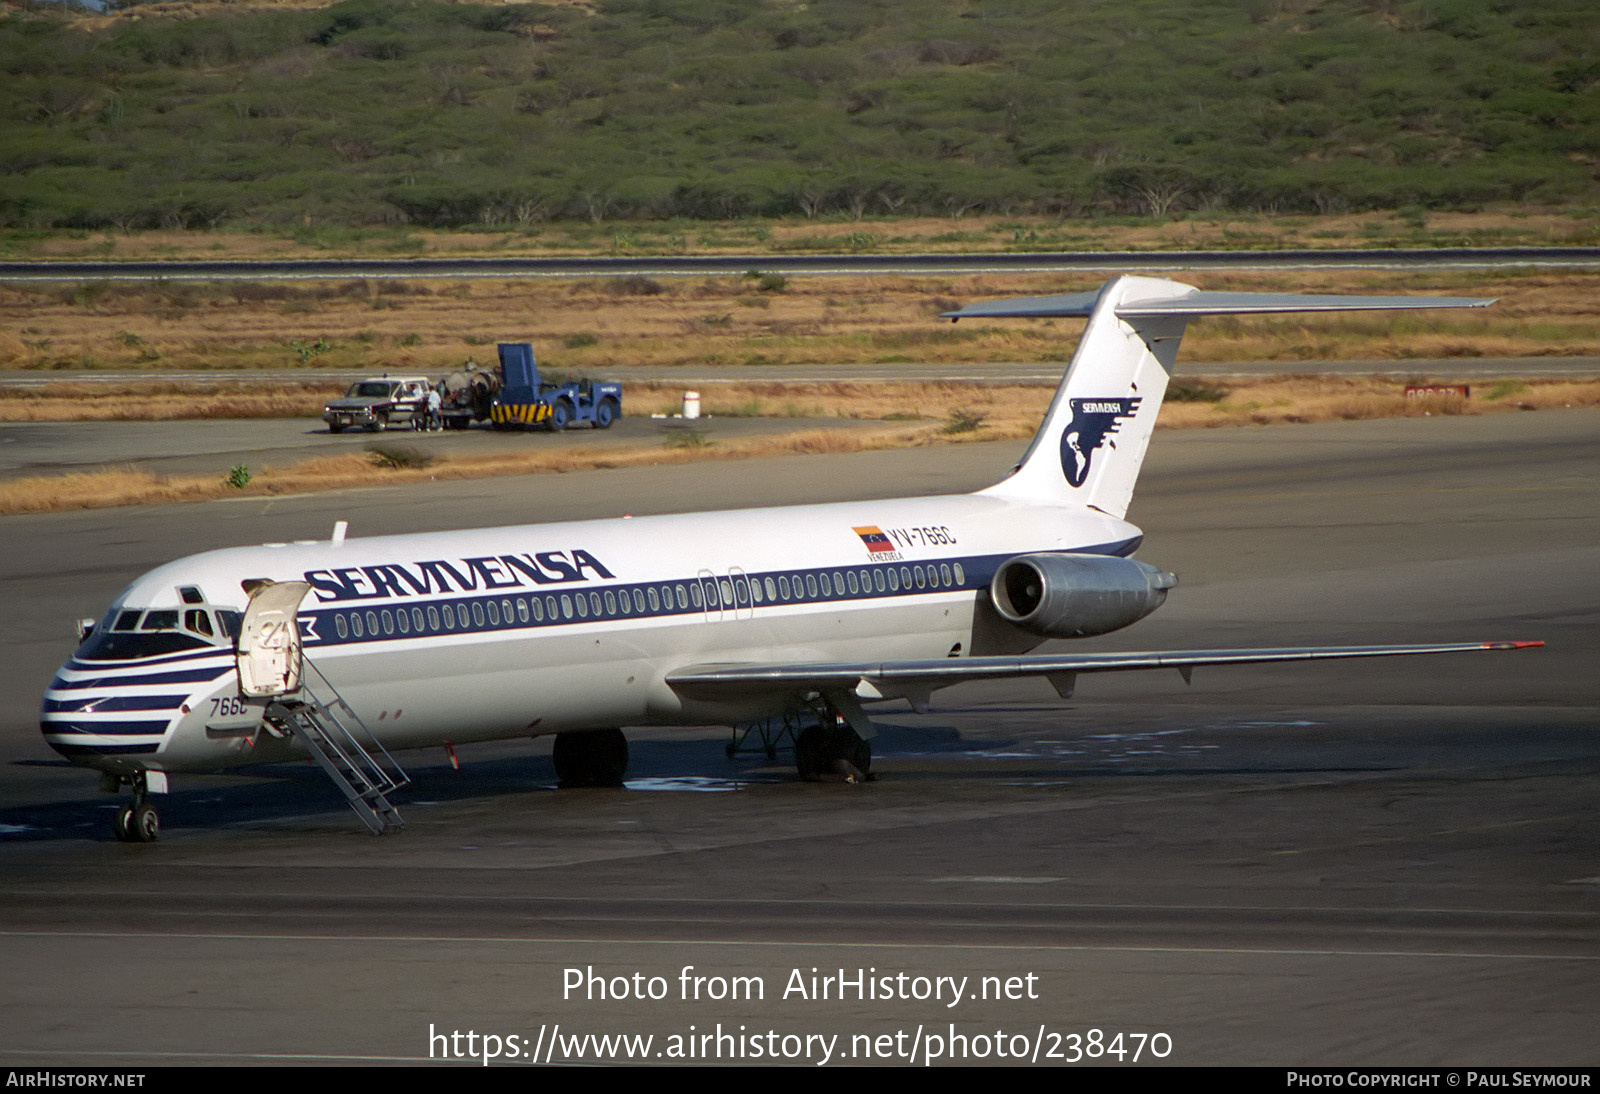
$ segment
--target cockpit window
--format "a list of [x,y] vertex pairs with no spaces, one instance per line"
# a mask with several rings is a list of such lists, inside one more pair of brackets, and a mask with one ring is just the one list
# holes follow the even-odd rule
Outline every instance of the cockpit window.
[[161,655],[223,644],[237,634],[240,613],[219,609],[215,620],[210,609],[190,608],[182,611],[162,609],[151,610],[127,609],[112,613],[112,625],[96,628],[80,646],[75,656],[88,660],[124,660]]
[[154,633],[138,632],[105,631],[96,629],[74,654],[78,659],[91,661],[122,660],[149,657],[208,647],[211,643],[199,637],[175,630]]

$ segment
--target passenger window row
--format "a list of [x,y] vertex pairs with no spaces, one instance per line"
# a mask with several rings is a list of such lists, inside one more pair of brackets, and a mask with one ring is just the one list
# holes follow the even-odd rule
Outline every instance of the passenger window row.
[[331,619],[338,640],[403,637],[583,621],[732,610],[770,604],[861,598],[896,593],[966,587],[966,574],[960,562],[750,575],[743,574],[573,592],[480,598],[412,607],[344,610],[312,614]]

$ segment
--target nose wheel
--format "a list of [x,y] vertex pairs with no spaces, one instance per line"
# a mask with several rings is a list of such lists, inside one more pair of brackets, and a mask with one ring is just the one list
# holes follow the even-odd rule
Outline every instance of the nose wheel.
[[147,800],[147,782],[142,772],[128,778],[133,790],[133,801],[120,807],[114,816],[114,832],[119,841],[137,843],[152,842],[158,839],[160,834],[160,821],[158,812]]

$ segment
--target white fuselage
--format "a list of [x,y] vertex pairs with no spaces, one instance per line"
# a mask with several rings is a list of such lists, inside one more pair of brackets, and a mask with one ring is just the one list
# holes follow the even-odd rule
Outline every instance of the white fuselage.
[[[190,631],[146,656],[139,620],[242,611],[247,601],[241,581],[310,581],[298,618],[306,657],[385,746],[394,749],[636,725],[736,723],[775,713],[773,695],[720,701],[686,699],[666,683],[667,673],[688,664],[937,658],[981,654],[994,619],[977,620],[982,593],[999,564],[1027,551],[1073,551],[1126,555],[1140,542],[1138,528],[1089,508],[1032,504],[981,494],[567,523],[216,550],[170,563],[133,582],[51,685],[40,721],[48,743],[76,761],[111,770],[204,770],[300,755],[295,741],[262,732],[264,703],[241,700],[233,647],[219,622],[208,641]],[[1012,651],[1041,639],[1011,633]]]

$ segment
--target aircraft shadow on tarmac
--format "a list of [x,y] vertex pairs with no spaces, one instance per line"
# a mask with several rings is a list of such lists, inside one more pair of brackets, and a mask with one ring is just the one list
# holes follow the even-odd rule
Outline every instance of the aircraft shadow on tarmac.
[[[1097,733],[1073,726],[1042,740],[1035,734],[966,736],[953,725],[908,725],[879,720],[874,781],[917,782],[933,788],[959,782],[1004,785],[1058,785],[1095,780],[1162,777],[1166,779],[1342,773],[1393,770],[1396,764],[1352,762],[1302,753],[1240,764],[1240,754],[1222,755],[1203,751],[1213,745],[1149,749],[1149,733]],[[189,778],[162,801],[163,821],[168,833],[246,828],[308,829],[348,826],[351,834],[365,834],[321,771],[308,762],[240,768],[231,773]],[[624,791],[733,790],[797,781],[788,742],[769,758],[752,740],[738,756],[727,756],[728,737],[687,741],[637,738],[630,742],[630,767]],[[397,807],[466,803],[557,791],[559,786],[547,751],[507,755],[505,746],[491,746],[497,754],[478,758],[466,747],[459,771],[422,753],[400,754],[413,781],[394,797]],[[115,841],[109,821],[120,800],[114,795],[93,795],[0,810],[0,843],[64,840]],[[1061,707],[1007,705],[1005,712],[1061,716]],[[71,768],[66,761],[23,760],[15,766]],[[946,713],[994,715],[996,707]],[[616,793],[608,789],[564,793]]]

